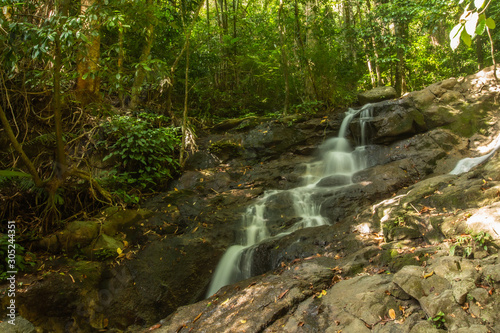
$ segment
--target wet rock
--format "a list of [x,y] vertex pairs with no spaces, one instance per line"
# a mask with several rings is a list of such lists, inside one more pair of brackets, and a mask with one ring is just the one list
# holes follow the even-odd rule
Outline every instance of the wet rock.
[[336,187],[350,184],[351,180],[351,176],[339,175],[333,175],[335,176],[331,176],[323,178],[315,185],[318,187]]

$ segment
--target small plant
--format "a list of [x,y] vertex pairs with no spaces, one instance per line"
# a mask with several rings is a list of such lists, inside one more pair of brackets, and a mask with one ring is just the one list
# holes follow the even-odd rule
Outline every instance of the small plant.
[[396,226],[400,226],[404,225],[405,221],[405,217],[403,216],[397,216],[395,220],[394,221],[394,225]]
[[[3,235],[0,239],[0,258],[3,258],[0,262],[0,281],[4,281],[7,277],[7,271],[11,271],[16,270],[21,271],[25,271],[29,266],[33,266],[35,263],[32,261],[25,261],[25,254],[34,255],[30,253],[26,253],[24,247],[16,243],[12,244],[11,238],[7,235]],[[7,264],[6,258],[8,258],[9,252],[9,245],[15,245],[15,263],[16,269],[10,269],[6,266]]]
[[476,234],[463,234],[456,237],[454,245],[450,247],[450,254],[451,256],[455,255],[456,249],[460,247],[463,251],[463,257],[468,258],[473,254],[476,249],[480,248],[486,251],[488,250],[487,243],[492,238],[489,234],[482,231]]
[[428,318],[428,320],[432,322],[433,326],[438,329],[444,329],[445,327],[445,317],[444,319],[445,314],[441,311],[440,311],[433,317]]
[[111,249],[100,249],[95,251],[95,256],[98,260],[103,261],[116,257],[118,255],[116,251],[114,251]]
[[477,245],[482,248],[486,251],[488,250],[486,243],[491,240],[491,236],[487,233],[483,231],[482,231],[477,234],[473,236],[473,238],[476,244]]
[[178,162],[174,155],[180,141],[180,131],[173,127],[159,127],[165,124],[167,120],[164,116],[141,113],[138,117],[126,116],[116,116],[101,126],[105,138],[97,144],[109,150],[109,154],[104,157],[103,161],[111,159],[117,163],[111,175],[103,180],[115,188],[115,194],[127,203],[137,203],[139,197],[128,193],[128,189],[135,188],[140,190],[154,188],[162,182],[172,177],[178,169]]

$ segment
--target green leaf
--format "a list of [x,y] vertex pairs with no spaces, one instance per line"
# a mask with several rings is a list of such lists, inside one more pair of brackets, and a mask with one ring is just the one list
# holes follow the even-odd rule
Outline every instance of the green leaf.
[[486,19],[486,26],[490,29],[495,29],[496,25],[494,20],[490,17]]
[[476,35],[482,35],[484,33],[486,26],[486,21],[484,20],[482,21],[480,21],[477,26],[475,31]]
[[0,177],[24,177],[29,178],[32,176],[29,174],[24,172],[9,170],[0,170]]
[[470,47],[472,42],[471,36],[464,30],[463,30],[461,35],[461,39],[463,40],[466,45]]

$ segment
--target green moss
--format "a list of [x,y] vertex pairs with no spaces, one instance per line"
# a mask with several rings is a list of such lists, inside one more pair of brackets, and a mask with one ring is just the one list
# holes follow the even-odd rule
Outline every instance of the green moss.
[[389,249],[385,251],[384,251],[381,256],[381,263],[385,265],[391,263],[398,255],[398,251],[395,249]]
[[225,140],[221,141],[215,142],[209,147],[209,151],[214,154],[218,156],[223,155],[234,158],[234,157],[238,157],[242,155],[242,149],[241,145],[238,144],[230,141],[226,141]]

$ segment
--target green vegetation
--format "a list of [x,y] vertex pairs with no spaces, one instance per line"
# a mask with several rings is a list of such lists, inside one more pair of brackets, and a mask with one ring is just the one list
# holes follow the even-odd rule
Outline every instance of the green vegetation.
[[[188,145],[194,145],[195,129],[228,118],[240,118],[248,116],[280,118],[289,126],[295,125],[290,113],[311,116],[325,111],[340,110],[355,103],[359,92],[378,86],[393,86],[400,95],[452,76],[463,76],[494,63],[496,52],[494,45],[499,36],[493,25],[500,11],[500,3],[481,1],[451,2],[443,0],[391,1],[306,1],[138,0],[74,1],[2,0],[0,15],[0,118],[3,130],[0,134],[0,154],[1,220],[19,219],[20,233],[47,233],[61,227],[61,221],[118,203],[137,204],[145,193],[164,190],[168,182],[184,165]],[[96,168],[95,157],[104,155],[108,170]],[[458,52],[447,46],[452,29],[452,45]],[[236,146],[229,153],[239,153]]]
[[445,317],[444,319],[445,314],[441,311],[440,311],[433,317],[427,319],[432,322],[433,326],[438,329],[444,329],[445,327]]
[[178,171],[178,162],[173,156],[180,143],[180,137],[179,128],[169,127],[160,127],[167,119],[163,116],[156,116],[141,112],[138,117],[126,116],[113,116],[110,121],[101,125],[104,139],[98,142],[98,146],[102,147],[109,152],[102,161],[113,160],[112,175],[102,180],[108,187],[112,189],[127,203],[138,203],[139,197],[129,195],[127,191],[133,189],[140,190],[160,188],[164,184]]
[[457,250],[461,250],[463,257],[468,258],[478,249],[486,251],[488,250],[488,242],[491,241],[491,236],[487,233],[482,231],[476,234],[464,234],[457,236],[454,241],[456,243],[450,247],[450,257],[456,254]]
[[[12,241],[12,238],[7,235],[0,236],[0,257],[3,258],[0,262],[0,281],[5,280],[8,276],[6,271],[13,271],[24,272],[30,267],[34,265],[33,261],[24,259],[26,254],[32,256],[32,254],[26,252],[24,247]],[[7,267],[8,261],[6,260],[11,258],[10,254],[15,254],[16,255],[12,255],[13,261],[15,261],[15,269],[10,269]],[[15,248],[15,253],[13,250],[13,245]]]

